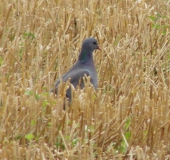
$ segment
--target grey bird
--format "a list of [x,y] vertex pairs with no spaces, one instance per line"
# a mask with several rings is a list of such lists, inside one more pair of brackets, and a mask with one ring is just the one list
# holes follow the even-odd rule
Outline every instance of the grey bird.
[[[96,39],[92,38],[88,38],[83,41],[82,47],[77,61],[69,71],[67,72],[60,78],[56,81],[55,86],[51,91],[52,92],[56,94],[58,93],[58,86],[62,78],[62,82],[66,82],[69,78],[70,79],[70,83],[76,88],[77,85],[80,85],[80,88],[83,89],[85,85],[84,84],[83,78],[86,74],[86,76],[90,76],[90,81],[94,88],[96,90],[98,86],[97,74],[92,54],[94,50],[99,49],[100,51],[100,48]],[[66,96],[68,99],[70,105],[71,99],[71,87],[69,87],[66,92]]]

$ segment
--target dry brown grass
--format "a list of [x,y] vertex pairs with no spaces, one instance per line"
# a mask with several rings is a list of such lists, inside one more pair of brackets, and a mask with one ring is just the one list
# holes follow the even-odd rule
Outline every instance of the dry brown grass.
[[[26,160],[35,159],[85,159],[138,159],[142,160],[159,159],[170,159],[170,92],[169,88],[170,84],[170,52],[169,48],[170,44],[170,34],[169,30],[170,24],[170,2],[167,0],[141,0],[140,4],[133,0],[116,0],[112,1],[98,0],[85,1],[79,0],[69,0],[65,1],[55,0],[51,1],[41,0],[32,0],[28,1],[20,0],[5,0],[0,2],[0,99],[0,159]],[[65,111],[62,110],[63,96],[54,97],[49,94],[49,90],[53,87],[54,81],[71,67],[77,59],[82,40],[90,36],[97,38],[103,51],[94,54],[99,78],[99,88],[96,94],[92,88],[86,87],[84,92],[79,90],[75,91],[72,106]]]

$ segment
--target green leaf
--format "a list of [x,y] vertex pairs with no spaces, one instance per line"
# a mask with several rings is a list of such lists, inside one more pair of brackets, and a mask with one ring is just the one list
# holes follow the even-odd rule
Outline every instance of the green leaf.
[[61,138],[57,138],[57,142],[55,144],[58,149],[59,146],[60,149],[65,150],[65,147],[63,143],[62,142]]
[[35,35],[33,33],[29,32],[26,32],[23,34],[25,38],[27,37],[33,39],[35,39]]
[[126,131],[128,129],[131,123],[131,118],[129,117],[126,121],[124,128]]
[[52,126],[52,123],[50,122],[48,122],[47,126],[50,127]]
[[15,138],[15,140],[18,140],[22,138],[22,135],[17,135]]
[[30,141],[34,139],[34,135],[30,133],[31,134],[27,134],[25,137],[26,139]]
[[31,122],[31,126],[32,124],[34,126],[36,122],[36,120],[32,120]]
[[28,90],[26,90],[25,94],[31,96],[33,95],[33,92]]
[[122,141],[121,144],[120,149],[118,149],[122,152],[120,153],[126,153],[127,149],[126,145],[124,141]]
[[76,146],[78,142],[79,138],[75,138],[74,140],[73,138],[72,145],[75,146]]
[[162,32],[164,36],[165,34],[166,36],[167,31],[165,30]]
[[35,94],[35,97],[38,101],[40,99],[40,95],[39,94]]
[[48,100],[44,100],[42,105],[43,107],[43,108],[47,106],[49,104]]
[[129,131],[125,133],[125,136],[126,140],[130,140],[131,134],[131,132]]
[[3,61],[3,59],[0,55],[0,67],[2,63]]
[[152,28],[159,29],[161,28],[161,25],[152,25]]
[[157,18],[153,16],[149,16],[150,19],[155,22],[157,21]]

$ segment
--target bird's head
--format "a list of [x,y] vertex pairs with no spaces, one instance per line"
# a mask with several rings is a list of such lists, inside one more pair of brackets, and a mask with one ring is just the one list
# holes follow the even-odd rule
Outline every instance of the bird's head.
[[85,39],[83,42],[82,47],[82,49],[86,48],[85,49],[93,52],[93,51],[97,49],[101,50],[101,49],[98,44],[97,40],[93,38],[87,38],[89,39]]

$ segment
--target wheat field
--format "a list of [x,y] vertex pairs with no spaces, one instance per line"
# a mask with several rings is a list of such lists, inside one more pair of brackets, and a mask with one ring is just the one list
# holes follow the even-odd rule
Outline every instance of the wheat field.
[[[2,0],[0,3],[0,159],[7,160],[77,160],[115,160],[133,160],[170,159],[170,67],[170,0],[92,0],[88,1],[84,0],[32,0],[28,1],[24,0]],[[93,87],[87,85],[84,90],[78,90],[73,91],[73,100],[70,106],[63,110],[63,103],[67,83],[61,86],[59,95],[55,96],[49,93],[50,89],[54,86],[55,81],[64,73],[76,62],[83,40],[89,37],[93,37],[97,39],[102,50],[97,51],[93,54],[98,76],[99,86],[97,91],[94,91]]]

